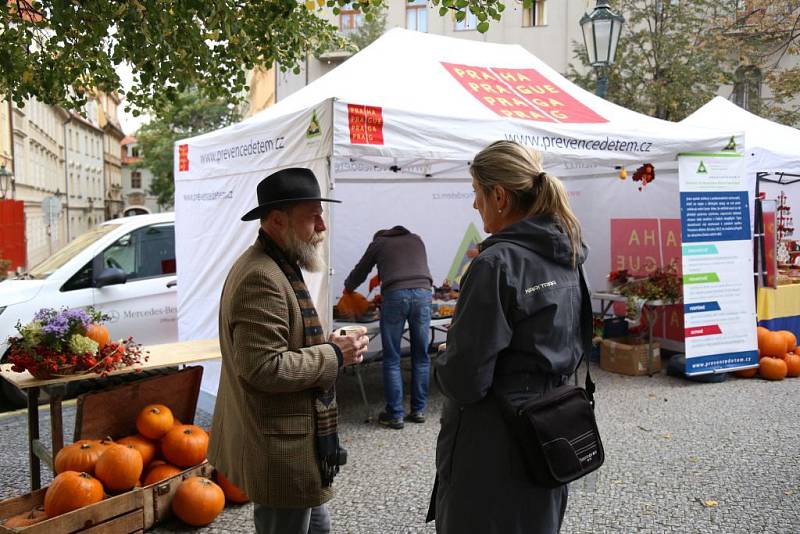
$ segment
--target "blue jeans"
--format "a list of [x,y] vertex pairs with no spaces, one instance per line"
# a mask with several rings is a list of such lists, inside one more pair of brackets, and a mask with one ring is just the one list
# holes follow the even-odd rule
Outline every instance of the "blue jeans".
[[403,397],[403,387],[400,363],[401,340],[406,321],[408,321],[412,364],[411,399],[410,405],[412,413],[424,413],[427,405],[430,363],[428,352],[430,329],[432,292],[428,289],[401,289],[382,293],[380,326],[383,360],[383,379],[386,404],[386,413],[393,419],[400,419],[404,418]]

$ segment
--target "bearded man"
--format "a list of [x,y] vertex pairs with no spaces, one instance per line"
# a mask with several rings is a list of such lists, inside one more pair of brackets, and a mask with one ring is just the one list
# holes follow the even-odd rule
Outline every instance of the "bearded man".
[[330,520],[325,503],[332,498],[332,479],[346,459],[336,433],[337,413],[334,384],[343,367],[361,362],[369,341],[365,334],[331,335],[326,342],[314,305],[304,283],[301,269],[312,272],[325,268],[320,249],[326,235],[321,202],[340,202],[322,197],[317,179],[309,169],[289,167],[264,178],[257,187],[258,206],[243,216],[242,220],[260,220],[258,240],[239,257],[230,270],[222,292],[219,315],[219,335],[222,358],[222,368],[208,457],[211,463],[255,502],[254,519],[257,533],[301,534],[330,532]]

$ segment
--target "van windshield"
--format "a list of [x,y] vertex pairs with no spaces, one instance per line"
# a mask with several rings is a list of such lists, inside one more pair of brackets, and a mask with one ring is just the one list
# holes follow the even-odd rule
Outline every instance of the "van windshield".
[[103,224],[95,227],[83,234],[77,237],[65,246],[42,262],[31,269],[28,274],[31,278],[38,279],[45,279],[77,255],[97,241],[102,237],[118,228],[119,224]]

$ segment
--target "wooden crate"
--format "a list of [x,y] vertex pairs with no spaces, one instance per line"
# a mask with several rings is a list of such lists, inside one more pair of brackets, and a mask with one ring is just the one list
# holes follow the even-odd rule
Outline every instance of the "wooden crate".
[[109,436],[115,439],[137,433],[135,425],[136,417],[144,406],[154,403],[167,405],[172,411],[176,418],[185,424],[193,423],[202,376],[203,368],[195,365],[173,373],[147,378],[134,382],[99,391],[86,393],[78,396],[74,440],[85,439],[102,439]]
[[201,464],[187,469],[178,475],[148,486],[142,487],[143,499],[143,525],[145,530],[150,529],[156,524],[171,516],[171,503],[177,489],[183,480],[192,476],[200,476],[210,479],[214,468],[206,461]]
[[[128,492],[108,498],[98,503],[43,521],[22,529],[9,529],[0,525],[0,534],[13,534],[21,532],[25,534],[70,534],[74,533],[91,534],[126,534],[143,532],[144,515],[143,510],[144,492],[137,488]],[[0,502],[0,517],[4,520],[12,516],[27,512],[43,504],[46,488],[27,494]]]

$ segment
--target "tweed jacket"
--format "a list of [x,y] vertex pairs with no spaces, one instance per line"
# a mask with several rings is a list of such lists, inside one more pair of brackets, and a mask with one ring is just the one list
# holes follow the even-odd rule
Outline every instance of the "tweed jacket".
[[304,348],[301,310],[291,285],[275,261],[266,254],[257,240],[232,266],[223,288],[219,312],[219,337],[222,356],[222,366],[208,455],[210,462],[256,503],[281,508],[305,508],[317,506],[333,498],[333,489],[322,487],[316,450],[314,401],[320,389],[327,389],[335,382],[338,372],[338,362],[334,348],[329,343]]

